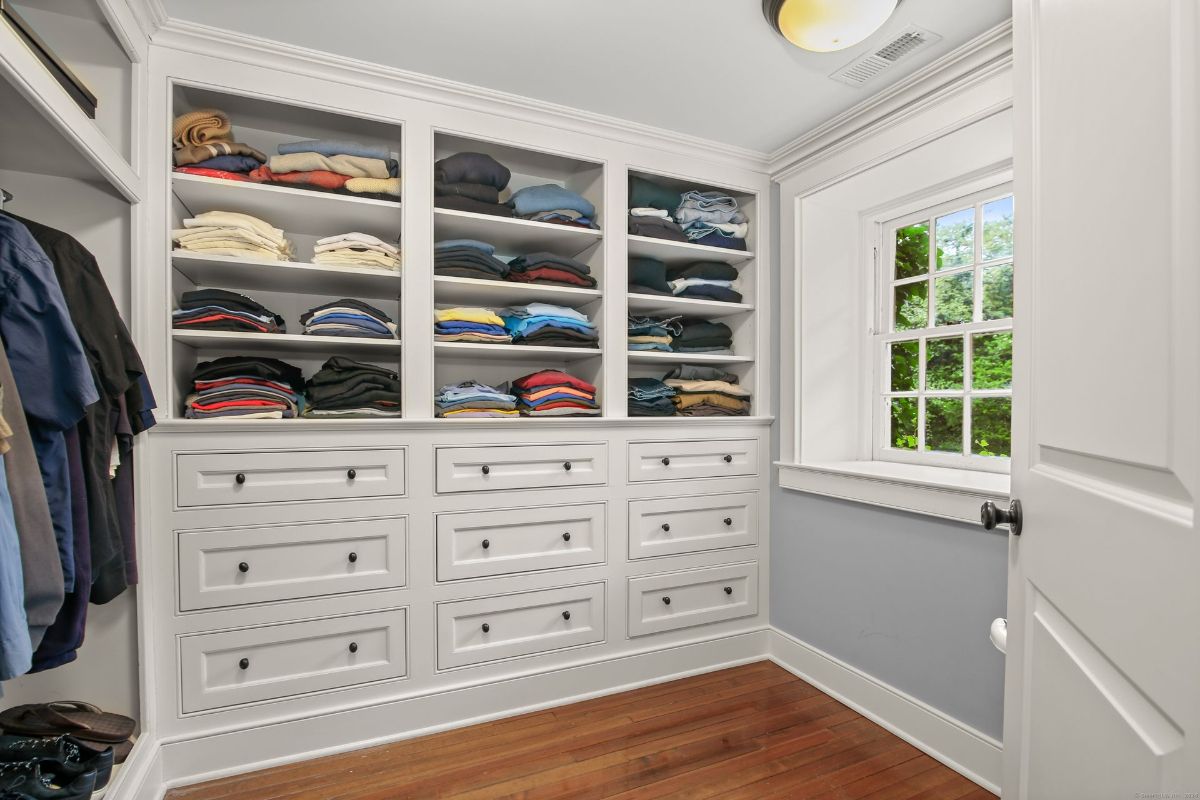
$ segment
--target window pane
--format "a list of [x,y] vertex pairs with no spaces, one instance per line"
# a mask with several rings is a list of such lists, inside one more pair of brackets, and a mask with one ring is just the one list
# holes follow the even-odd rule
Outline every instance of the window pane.
[[890,349],[891,381],[890,381],[891,391],[898,392],[916,391],[918,387],[919,363],[919,341],[896,342],[891,344]]
[[975,398],[972,402],[972,453],[976,455],[989,456],[1002,456],[1007,457],[1011,455],[1011,397],[995,397],[993,398]]
[[891,446],[898,449],[917,450],[917,425],[918,419],[917,406],[918,398],[893,398],[890,402],[891,430]]
[[935,279],[936,308],[935,324],[937,326],[967,323],[973,320],[974,303],[973,299],[974,279],[973,273],[969,271]]
[[928,324],[928,281],[920,281],[915,283],[895,287],[894,306],[895,321],[894,330],[907,330],[925,328]]
[[963,389],[964,361],[964,341],[962,337],[928,340],[926,346],[926,389],[933,390]]
[[982,287],[983,294],[982,303],[982,316],[984,320],[1005,319],[1013,316],[1013,267],[1011,263],[988,267],[983,270]]
[[895,279],[909,278],[926,273],[929,269],[929,232],[927,223],[896,228],[895,257]]
[[1013,196],[1003,198],[983,205],[983,259],[989,260],[1013,256]]
[[973,337],[973,366],[972,385],[974,389],[1010,389],[1012,381],[1012,332],[978,334]]
[[974,208],[968,208],[936,219],[935,226],[937,253],[937,268],[942,269],[968,265],[974,263]]
[[963,450],[963,416],[964,402],[962,398],[944,398],[932,397],[926,399],[926,449],[931,451],[948,452],[961,454]]

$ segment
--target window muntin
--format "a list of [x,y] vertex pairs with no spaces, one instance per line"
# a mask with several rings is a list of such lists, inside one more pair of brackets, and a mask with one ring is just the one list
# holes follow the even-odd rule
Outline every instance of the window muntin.
[[1013,270],[1013,198],[1009,184],[899,217],[881,226],[880,295],[875,351],[879,370],[875,458],[993,471],[1007,471],[1011,449]]

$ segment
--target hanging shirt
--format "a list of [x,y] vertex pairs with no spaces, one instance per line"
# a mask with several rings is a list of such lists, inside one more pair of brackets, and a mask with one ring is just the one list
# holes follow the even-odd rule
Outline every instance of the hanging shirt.
[[32,648],[24,605],[24,592],[20,550],[13,510],[4,470],[4,461],[0,458],[0,682],[26,673],[30,669]]

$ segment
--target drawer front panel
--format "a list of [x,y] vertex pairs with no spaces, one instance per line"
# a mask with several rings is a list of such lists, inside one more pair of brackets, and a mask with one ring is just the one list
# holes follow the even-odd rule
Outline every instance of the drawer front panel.
[[561,488],[607,484],[606,445],[601,443],[472,447],[437,447],[436,481],[438,493],[492,491],[537,488]]
[[262,503],[400,496],[405,493],[405,448],[388,449],[182,454],[177,455],[177,502],[180,507],[195,507]]
[[504,596],[441,603],[437,605],[438,665],[440,670],[600,642],[605,639],[604,583],[580,585]]
[[536,570],[604,563],[606,546],[604,503],[438,514],[436,523],[438,579],[443,581],[508,574]]
[[392,609],[371,613],[180,637],[182,708],[185,713],[203,711],[405,676],[406,609]]
[[406,518],[317,522],[291,525],[178,532],[179,603],[181,612],[361,591],[401,587],[405,584]]
[[733,439],[727,440],[630,442],[628,454],[629,481],[634,482],[708,478],[754,476],[758,474],[758,441],[754,439]]
[[696,552],[756,544],[758,540],[757,525],[758,498],[755,492],[629,501],[629,555],[631,559]]
[[629,579],[628,613],[629,635],[633,637],[755,615],[758,607],[757,563],[743,563],[667,574],[646,576]]

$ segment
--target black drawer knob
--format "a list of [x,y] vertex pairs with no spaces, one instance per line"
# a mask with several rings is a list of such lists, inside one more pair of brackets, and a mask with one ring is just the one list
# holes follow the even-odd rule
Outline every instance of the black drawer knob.
[[726,517],[723,521],[726,526],[730,526],[734,523],[733,522],[732,518],[728,517]]
[[250,568],[249,564],[246,562],[240,562],[238,565],[239,572],[244,573],[248,572]]
[[250,666],[250,662],[248,658],[243,658],[239,661],[238,665],[241,670],[248,670],[249,666]]
[[661,529],[665,532],[669,532],[671,528],[669,523],[664,523],[661,525]]
[[725,586],[723,590],[724,590],[725,594],[730,595],[733,593],[733,589],[729,586]]
[[356,563],[358,559],[358,554],[355,552],[350,552],[348,555],[348,561],[351,563]]
[[671,462],[669,457],[664,457],[661,459],[661,463],[665,466],[669,466]]
[[487,475],[490,474],[490,468],[488,465],[484,465],[481,467],[481,471],[483,475]]
[[483,633],[487,633],[490,632],[490,624],[486,623],[483,623],[481,627]]
[[568,462],[564,462],[563,466],[564,470],[569,471],[573,468],[571,462],[567,461]]
[[246,477],[244,473],[239,472],[235,476],[235,481],[237,485],[242,485],[246,482]]
[[490,548],[490,540],[486,539],[484,539],[481,543],[482,548],[486,550]]
[[351,642],[348,647],[349,653],[353,654],[357,653],[359,648],[358,644],[355,642]]
[[725,463],[732,463],[733,459],[732,455],[728,455],[723,456],[723,459]]
[[357,475],[356,469],[352,468],[347,470],[347,478],[350,480],[354,480]]
[[570,620],[571,616],[571,612],[568,610],[566,610],[562,612],[562,616],[564,620]]
[[571,533],[569,532],[563,532],[562,537],[563,541],[568,542],[571,540]]
[[671,600],[669,596],[664,596],[663,598],[662,596],[662,601],[665,605],[669,605],[671,604]]

